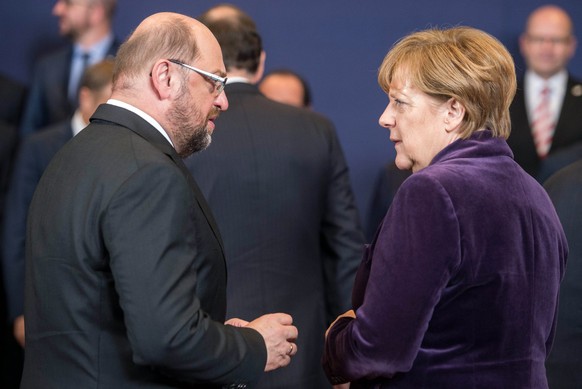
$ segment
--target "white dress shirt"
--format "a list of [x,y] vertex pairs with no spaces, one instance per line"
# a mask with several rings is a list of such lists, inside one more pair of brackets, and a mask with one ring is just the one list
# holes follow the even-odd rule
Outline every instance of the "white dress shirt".
[[145,120],[149,123],[161,133],[168,141],[173,148],[174,146],[169,136],[159,123],[152,117],[143,111],[127,103],[114,99],[109,99],[106,103],[126,109],[136,114]]
[[531,71],[527,71],[524,77],[524,88],[526,108],[527,110],[530,123],[532,122],[533,113],[540,102],[541,91],[547,86],[550,90],[550,108],[554,123],[557,124],[566,91],[568,78],[568,74],[566,70],[564,70],[546,80]]

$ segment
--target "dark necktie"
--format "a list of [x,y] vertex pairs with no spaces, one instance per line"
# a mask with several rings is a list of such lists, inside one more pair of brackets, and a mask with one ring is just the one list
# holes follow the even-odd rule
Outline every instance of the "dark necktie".
[[73,99],[74,100],[70,102],[75,106],[79,106],[78,105],[79,90],[81,86],[81,81],[85,72],[85,71],[89,64],[90,54],[88,53],[83,53],[80,55],[81,63],[80,71],[78,74],[78,78],[76,81],[76,87],[74,91]]

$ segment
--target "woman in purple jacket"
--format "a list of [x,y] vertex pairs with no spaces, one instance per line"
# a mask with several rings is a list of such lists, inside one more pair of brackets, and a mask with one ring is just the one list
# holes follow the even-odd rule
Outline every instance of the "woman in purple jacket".
[[484,32],[469,27],[458,27],[444,30],[434,29],[413,33],[397,43],[385,58],[379,72],[379,83],[390,99],[379,123],[388,129],[396,150],[396,165],[401,169],[411,169],[413,173],[400,187],[387,214],[365,254],[356,278],[353,294],[353,309],[340,316],[327,331],[323,368],[333,383],[352,382],[351,388],[547,388],[544,361],[550,350],[555,326],[559,284],[563,276],[568,248],[562,228],[551,202],[542,187],[518,166],[505,140],[510,132],[509,107],[516,89],[514,65],[511,56],[500,42]]

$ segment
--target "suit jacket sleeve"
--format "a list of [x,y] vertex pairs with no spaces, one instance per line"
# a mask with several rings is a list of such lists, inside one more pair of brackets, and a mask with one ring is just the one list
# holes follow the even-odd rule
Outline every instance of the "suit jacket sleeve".
[[67,89],[70,70],[70,63],[72,52],[72,45],[66,48],[39,60],[35,67],[32,80],[20,125],[20,134],[22,137],[32,133],[44,127],[55,123],[65,119],[74,111],[76,105],[72,106],[68,99],[67,93]]
[[351,292],[356,271],[361,258],[364,240],[361,226],[350,181],[348,169],[341,146],[331,123],[328,127],[329,131],[329,150],[330,178],[325,206],[321,236],[323,251],[327,307],[327,313],[329,322],[342,313],[351,308]]
[[215,321],[203,311],[196,293],[203,284],[215,281],[205,275],[208,258],[206,247],[196,247],[197,235],[192,213],[198,206],[185,177],[176,169],[152,164],[138,169],[117,191],[109,203],[103,222],[104,241],[109,251],[111,268],[133,354],[133,359],[136,364],[149,366],[176,379],[188,382],[212,382],[218,384],[254,381],[262,374],[266,361],[266,349],[261,335],[254,330],[227,326]]
[[31,134],[39,128],[45,126],[47,121],[46,105],[44,102],[44,96],[42,76],[43,70],[39,64],[35,70],[24,108],[22,119],[19,127],[19,132],[21,137]]
[[42,174],[42,170],[37,164],[37,155],[42,151],[35,148],[34,143],[25,140],[18,152],[7,195],[4,220],[3,243],[4,276],[8,305],[8,314],[11,321],[23,314],[24,296],[24,265],[25,255],[24,250],[28,209],[37,184]]

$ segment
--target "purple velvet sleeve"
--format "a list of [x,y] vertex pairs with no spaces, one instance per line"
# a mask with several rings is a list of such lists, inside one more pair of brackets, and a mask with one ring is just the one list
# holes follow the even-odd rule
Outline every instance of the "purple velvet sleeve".
[[410,369],[419,349],[433,312],[444,288],[459,265],[461,256],[459,223],[451,199],[439,182],[428,176],[416,174],[406,181],[398,192],[376,239],[365,253],[354,287],[353,297],[356,319],[340,319],[331,329],[326,340],[323,364],[327,375],[334,383],[381,377],[387,378]]

